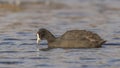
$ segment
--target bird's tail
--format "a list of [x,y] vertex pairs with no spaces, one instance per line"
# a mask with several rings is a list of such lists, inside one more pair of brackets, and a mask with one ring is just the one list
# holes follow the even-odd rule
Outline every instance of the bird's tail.
[[99,42],[99,43],[100,48],[106,41],[107,40],[103,40]]

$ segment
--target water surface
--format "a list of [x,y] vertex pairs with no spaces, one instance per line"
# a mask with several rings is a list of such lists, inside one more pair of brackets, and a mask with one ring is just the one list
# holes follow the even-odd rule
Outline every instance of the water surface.
[[[4,4],[0,5],[0,67],[3,68],[55,68],[119,68],[120,66],[120,14],[120,1],[116,0],[73,0],[52,0],[46,4],[43,0],[43,2],[36,2],[37,0],[30,2],[32,1],[25,0],[21,0],[21,4],[16,6],[17,5],[12,5],[8,4],[8,0],[4,1],[6,2]],[[107,41],[106,45],[105,43],[102,48],[82,49],[58,49],[60,48],[50,50],[48,51],[37,51],[36,48],[36,33],[39,28],[46,28],[52,32],[55,36],[59,36],[63,34],[65,31],[73,29],[85,29],[99,34],[103,39],[107,40]],[[47,47],[47,43],[46,41],[42,41],[40,47],[41,48]]]

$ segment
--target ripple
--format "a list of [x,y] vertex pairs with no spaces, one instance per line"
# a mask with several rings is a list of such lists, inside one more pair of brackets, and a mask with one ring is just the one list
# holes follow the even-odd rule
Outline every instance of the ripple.
[[119,46],[120,44],[120,43],[106,43],[103,45],[107,45],[116,46],[114,45]]
[[99,58],[97,58],[80,58],[80,60],[95,60]]
[[117,32],[113,32],[116,33],[120,33],[120,31],[115,31]]
[[108,62],[110,62],[114,63],[115,62],[120,62],[120,59],[113,59]]
[[57,15],[67,17],[69,17],[73,16],[71,17],[75,16],[82,17],[90,15],[85,13],[80,12],[82,13],[78,12],[60,12],[58,13],[57,14]]
[[47,45],[47,43],[40,43],[40,45]]
[[36,45],[36,43],[21,43],[23,44],[19,44],[22,45]]
[[84,68],[88,68],[90,66],[88,65],[83,65],[80,67]]
[[120,38],[111,38],[115,40],[120,40]]
[[38,49],[41,51],[49,51],[53,48],[41,48],[43,49]]
[[14,64],[21,64],[25,62],[15,61],[0,61],[0,64],[5,64],[9,65]]
[[0,45],[17,45],[13,42],[1,42]]
[[41,64],[37,65],[34,66],[38,67],[53,67],[53,65],[47,64]]
[[29,34],[25,32],[18,32],[16,33],[23,36],[27,36]]
[[66,63],[72,63],[79,64],[81,62],[75,61],[63,61]]
[[29,39],[32,40],[36,41],[38,39]]
[[100,64],[98,65],[83,65],[80,67],[85,68],[108,68],[113,65],[107,64]]
[[9,40],[12,41],[10,40],[16,41],[20,41],[22,39],[10,38],[6,38],[3,40],[7,41],[5,40]]
[[36,60],[41,59],[50,59],[46,57],[33,57],[28,59],[38,59]]
[[25,53],[30,53],[35,52],[37,51],[22,51]]
[[37,51],[0,51],[0,53],[30,53],[35,52]]
[[0,51],[0,53],[18,53],[20,51]]

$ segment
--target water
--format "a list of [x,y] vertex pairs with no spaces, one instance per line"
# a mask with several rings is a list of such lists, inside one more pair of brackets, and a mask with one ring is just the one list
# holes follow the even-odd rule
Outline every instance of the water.
[[[21,4],[22,5],[12,5],[8,4],[0,5],[0,57],[0,68],[52,68],[119,68],[120,66],[120,14],[120,1],[118,0],[73,0],[51,0],[49,4],[43,3],[45,2],[38,3],[34,2],[27,3],[27,0],[23,3],[24,1],[25,0],[23,0]],[[60,48],[50,50],[48,51],[37,51],[36,46],[36,33],[39,28],[46,28],[52,32],[55,36],[59,36],[63,34],[65,31],[73,29],[84,29],[98,33],[101,37],[108,41],[107,42],[106,44],[104,44],[102,48],[82,49],[58,49]],[[47,47],[47,43],[46,41],[42,41],[40,47],[41,48]]]

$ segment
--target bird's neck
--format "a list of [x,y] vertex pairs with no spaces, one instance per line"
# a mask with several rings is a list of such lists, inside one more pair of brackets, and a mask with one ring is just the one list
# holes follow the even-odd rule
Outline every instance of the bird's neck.
[[45,36],[45,39],[49,42],[47,43],[54,42],[56,38],[55,37],[52,33],[48,31]]

